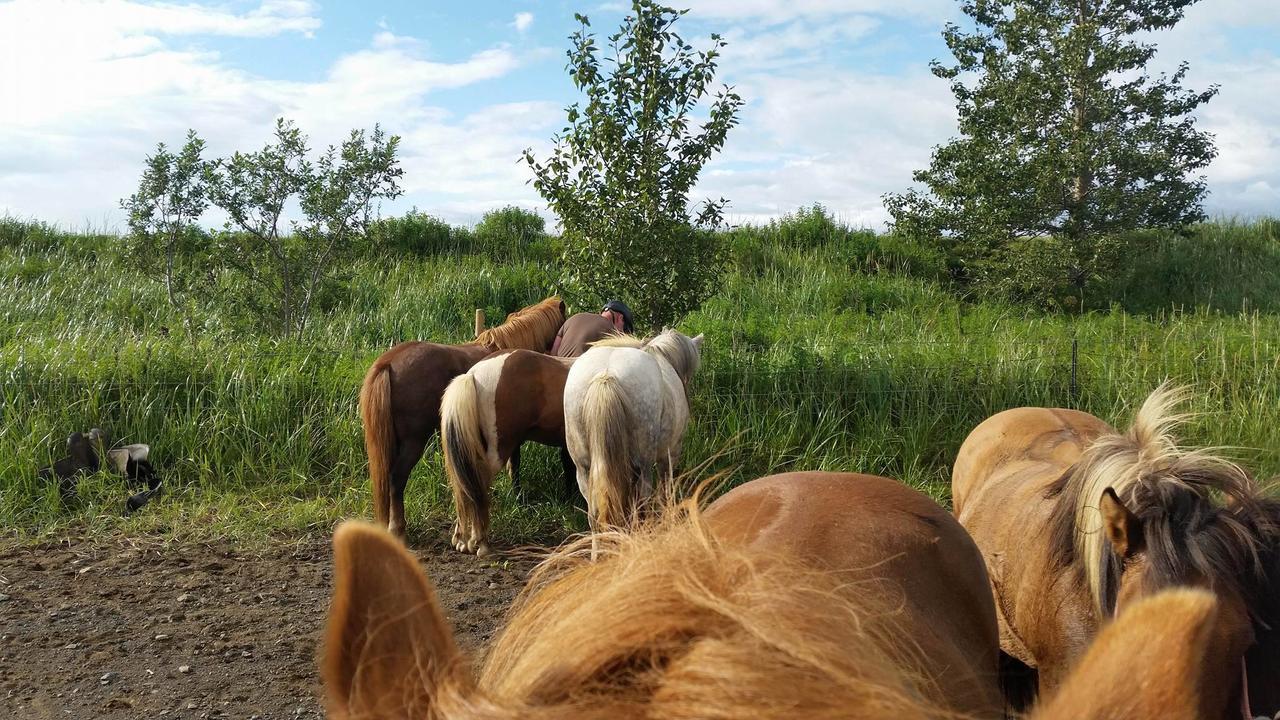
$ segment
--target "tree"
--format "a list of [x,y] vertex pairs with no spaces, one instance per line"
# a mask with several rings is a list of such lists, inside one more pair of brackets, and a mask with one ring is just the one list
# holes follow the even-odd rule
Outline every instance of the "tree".
[[191,303],[193,295],[202,289],[208,266],[207,237],[195,224],[208,206],[205,181],[206,162],[201,157],[205,145],[194,130],[189,130],[186,143],[175,156],[163,143],[158,144],[155,154],[146,158],[146,166],[137,192],[121,202],[121,208],[127,212],[130,232],[130,253],[138,267],[145,273],[163,280],[169,305],[183,315],[189,335],[194,332]]
[[[713,33],[709,50],[697,51],[671,29],[683,13],[647,0],[633,0],[632,12],[608,40],[607,71],[601,69],[601,53],[586,16],[576,15],[581,27],[571,36],[568,69],[575,86],[586,95],[585,104],[575,103],[567,108],[567,126],[553,138],[556,145],[550,158],[540,162],[528,148],[522,156],[534,174],[533,184],[560,218],[564,233],[563,282],[578,299],[598,302],[611,296],[625,297],[641,323],[653,327],[674,323],[713,293],[724,266],[724,249],[711,230],[721,224],[725,199],[707,200],[691,217],[688,196],[706,162],[722,147],[728,132],[736,123],[742,99],[727,85],[709,97],[723,40]],[[711,100],[704,121],[694,122],[704,97]]]
[[[374,200],[399,196],[398,178],[404,173],[395,157],[399,137],[388,137],[378,126],[367,140],[364,131],[354,130],[338,149],[331,145],[315,164],[308,160],[307,139],[289,120],[278,119],[274,141],[256,153],[236,153],[229,159],[215,161],[205,174],[210,200],[230,218],[221,239],[221,258],[255,290],[239,297],[240,304],[258,320],[282,334],[303,335],[319,291],[333,279],[340,262],[350,256],[356,238],[367,232]],[[297,195],[304,220],[289,223],[293,232],[286,232],[281,223],[287,204]]]
[[1082,302],[1085,284],[1111,271],[1121,256],[1119,234],[1139,227],[1180,229],[1203,218],[1204,177],[1194,175],[1216,155],[1210,135],[1196,129],[1190,113],[1217,93],[1216,86],[1200,93],[1183,89],[1186,62],[1170,76],[1146,71],[1156,46],[1134,39],[1144,33],[1173,27],[1196,0],[962,0],[962,10],[977,26],[971,33],[949,23],[942,34],[957,64],[932,63],[934,75],[949,80],[958,105],[960,138],[935,149],[930,167],[913,175],[927,190],[885,195],[895,230],[937,242],[948,251],[954,278],[979,285],[1021,284],[1025,290],[1039,282],[1056,280],[1070,287]]

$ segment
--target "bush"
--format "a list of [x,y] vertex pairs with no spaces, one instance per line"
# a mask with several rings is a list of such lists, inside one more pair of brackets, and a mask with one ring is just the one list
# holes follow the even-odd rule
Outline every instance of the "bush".
[[476,242],[488,248],[505,248],[519,250],[545,237],[545,220],[535,212],[514,206],[508,206],[485,213],[474,231]]
[[464,254],[472,249],[472,235],[467,229],[452,226],[441,219],[419,211],[415,208],[403,216],[380,219],[370,226],[369,241],[373,249],[396,254],[404,254],[421,257],[455,254]]

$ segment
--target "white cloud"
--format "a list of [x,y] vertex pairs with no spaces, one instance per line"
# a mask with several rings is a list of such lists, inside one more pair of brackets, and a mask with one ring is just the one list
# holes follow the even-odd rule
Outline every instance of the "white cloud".
[[[522,180],[489,166],[513,169],[521,149],[548,135],[546,107],[501,105],[460,120],[429,101],[432,93],[498,78],[523,62],[509,47],[495,46],[453,63],[426,58],[420,41],[381,30],[366,49],[336,58],[321,81],[288,83],[231,68],[217,53],[174,44],[172,35],[259,35],[267,32],[306,32],[320,26],[309,2],[264,2],[241,15],[197,6],[149,6],[117,1],[77,5],[87,13],[68,13],[72,9],[66,2],[0,4],[0,59],[7,71],[0,75],[0,95],[7,105],[0,117],[0,212],[76,224],[113,224],[121,218],[116,202],[135,188],[143,159],[158,141],[181,143],[187,128],[195,127],[208,142],[210,156],[254,148],[267,140],[277,116],[294,118],[317,147],[340,141],[350,129],[381,122],[388,131],[405,136],[400,150],[412,177],[448,178],[451,185],[419,184],[447,195],[454,186],[477,197],[529,195]],[[493,178],[492,186],[464,182],[467,175]],[[442,162],[457,162],[441,172]]]
[[531,26],[534,19],[534,14],[527,12],[520,12],[515,15],[512,25],[519,33],[524,34]]
[[691,18],[783,23],[801,18],[820,19],[853,14],[874,14],[896,17],[910,17],[941,21],[956,13],[956,3],[952,0],[688,0],[680,6],[689,7]]
[[758,100],[744,109],[744,124],[733,133],[723,155],[712,164],[696,190],[695,197],[728,197],[731,201],[729,212],[735,222],[772,217],[818,201],[844,219],[856,225],[879,226],[887,217],[879,200],[882,193],[908,187],[914,170],[927,164],[931,145],[954,131],[955,114],[946,85],[922,70],[905,76],[859,75],[852,72],[824,74],[792,73],[761,77],[743,85],[743,93]]
[[[801,65],[813,65],[834,47],[866,39],[880,24],[878,20],[864,15],[849,15],[826,22],[799,20],[762,30],[749,30],[739,26],[722,33],[726,44],[720,60],[720,67],[741,73]],[[692,43],[697,47],[709,47],[707,39]]]

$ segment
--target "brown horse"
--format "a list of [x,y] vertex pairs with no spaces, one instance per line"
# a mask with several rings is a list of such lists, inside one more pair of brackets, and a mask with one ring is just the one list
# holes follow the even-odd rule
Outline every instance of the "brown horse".
[[[1277,623],[1263,564],[1274,545],[1274,502],[1266,499],[1241,467],[1205,452],[1180,449],[1170,433],[1185,417],[1173,412],[1186,393],[1163,385],[1147,399],[1124,435],[1090,414],[1064,409],[1022,408],[1001,412],[979,425],[962,444],[954,467],[952,488],[955,514],[983,551],[1000,616],[1002,651],[1036,672],[1040,693],[1055,690],[1078,661],[1099,628],[1120,608],[1165,587],[1190,586],[1210,589],[1217,597],[1220,619],[1213,627],[1224,634],[1257,621],[1260,629]],[[1272,638],[1250,650],[1248,663],[1237,654],[1218,715],[1243,707],[1246,684],[1257,709],[1271,713],[1280,676],[1275,675],[1277,646]]]
[[[1182,588],[1164,590],[1124,608],[1116,620],[1105,625],[1075,669],[1047,702],[1032,716],[1037,720],[1130,720],[1152,718],[1163,720],[1200,720],[1219,717],[1228,703],[1226,695],[1240,672],[1233,666],[1249,637],[1249,627],[1236,625],[1224,628],[1222,622],[1230,622],[1214,595],[1204,590]],[[1240,709],[1233,716],[1240,720]]]
[[590,563],[590,538],[568,545],[536,570],[476,677],[459,653],[435,593],[412,557],[387,535],[367,526],[345,524],[335,536],[335,591],[322,664],[332,718],[848,718],[954,717],[962,713],[994,716],[1001,702],[996,682],[997,626],[981,556],[957,522],[927,497],[888,479],[849,474],[795,473],[760,479],[733,490],[701,513],[691,500],[629,534],[611,532],[596,536],[600,559]]
[[441,405],[441,432],[446,471],[453,491],[457,516],[452,541],[457,550],[484,556],[490,552],[488,541],[492,482],[504,464],[510,463],[512,486],[519,490],[519,450],[526,439],[559,448],[567,484],[575,488],[574,465],[565,446],[563,399],[565,381],[574,358],[554,357],[523,349],[488,357],[452,381],[446,389]]
[[404,493],[410,474],[422,455],[427,443],[440,426],[439,406],[443,392],[450,381],[493,352],[506,349],[522,348],[543,351],[548,349],[564,319],[565,307],[559,297],[553,296],[509,315],[503,325],[481,332],[473,342],[457,345],[446,345],[417,341],[398,344],[375,361],[366,375],[360,391],[360,406],[373,491],[375,520],[396,535],[404,535]]

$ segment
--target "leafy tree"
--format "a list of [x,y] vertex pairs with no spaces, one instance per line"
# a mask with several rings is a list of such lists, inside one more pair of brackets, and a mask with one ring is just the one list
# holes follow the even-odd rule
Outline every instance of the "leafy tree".
[[1216,86],[1200,93],[1184,89],[1185,62],[1171,75],[1151,76],[1146,67],[1157,49],[1138,38],[1151,31],[1172,28],[1195,0],[962,0],[962,10],[977,27],[970,32],[950,23],[942,34],[957,64],[932,63],[933,74],[950,81],[959,113],[960,138],[935,149],[930,167],[913,175],[928,188],[884,197],[896,230],[940,243],[950,255],[952,276],[963,283],[1014,286],[1034,295],[1056,280],[1082,296],[1086,284],[1112,271],[1123,255],[1118,233],[1140,227],[1178,229],[1203,218],[1204,178],[1194,175],[1216,155],[1211,136],[1197,129],[1190,113],[1216,93]]
[[207,281],[209,269],[208,238],[195,224],[208,206],[205,179],[206,163],[201,156],[205,146],[194,130],[189,130],[185,145],[174,155],[163,142],[158,145],[155,154],[146,158],[146,166],[137,192],[121,202],[121,208],[127,212],[130,232],[130,254],[141,271],[164,282],[169,305],[183,314],[189,334],[194,332],[191,303],[196,295],[209,291]]
[[[340,148],[331,145],[315,164],[308,160],[307,138],[291,122],[279,119],[274,140],[257,153],[236,153],[229,159],[216,161],[205,174],[210,200],[229,217],[222,239],[221,256],[230,268],[257,290],[242,295],[238,301],[260,322],[283,334],[302,336],[320,291],[335,279],[342,262],[350,257],[359,237],[368,231],[374,200],[399,196],[398,178],[403,174],[395,155],[400,138],[386,135],[378,126],[367,139],[364,131],[354,130]],[[296,195],[304,220],[290,222],[290,233],[281,226],[286,207]]]
[[[588,302],[621,295],[634,308],[638,322],[654,327],[673,323],[713,293],[725,265],[723,245],[710,230],[721,225],[725,199],[707,200],[691,217],[688,196],[706,162],[722,147],[728,132],[736,123],[742,100],[728,85],[709,96],[723,39],[713,33],[709,50],[697,51],[671,29],[683,13],[648,0],[633,0],[632,13],[625,18],[619,31],[608,37],[606,69],[602,69],[601,50],[585,16],[575,15],[581,26],[571,37],[568,69],[575,86],[587,96],[567,108],[567,125],[554,139],[556,146],[550,158],[540,162],[529,149],[523,158],[534,173],[533,184],[560,218],[563,229],[563,279],[571,293]],[[694,120],[704,98],[711,100],[701,124]]]

